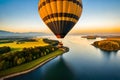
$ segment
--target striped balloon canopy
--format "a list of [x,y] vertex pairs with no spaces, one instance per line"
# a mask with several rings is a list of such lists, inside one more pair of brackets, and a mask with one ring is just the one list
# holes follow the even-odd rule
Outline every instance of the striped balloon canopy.
[[40,0],[39,4],[38,5],[38,9],[40,16],[45,23],[56,36],[58,38],[64,38],[66,35],[73,27],[79,19],[81,15],[82,11],[82,1],[80,0]]

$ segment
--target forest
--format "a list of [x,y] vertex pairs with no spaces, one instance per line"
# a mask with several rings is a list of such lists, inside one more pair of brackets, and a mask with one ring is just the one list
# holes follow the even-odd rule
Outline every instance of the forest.
[[[56,51],[58,48],[54,46],[49,45],[47,46],[41,47],[37,47],[31,48],[33,47],[29,48],[23,48],[23,50],[14,52],[9,52],[10,48],[11,47],[1,47],[0,50],[2,50],[2,52],[6,52],[8,53],[2,53],[0,56],[0,71],[3,70],[16,66],[26,63],[39,58],[49,54],[52,52]],[[8,52],[7,51],[6,49],[8,49]]]

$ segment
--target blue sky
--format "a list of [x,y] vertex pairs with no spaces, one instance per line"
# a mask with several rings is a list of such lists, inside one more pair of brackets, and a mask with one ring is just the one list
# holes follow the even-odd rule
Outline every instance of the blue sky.
[[[38,4],[39,0],[0,0],[0,30],[6,30],[16,32],[43,32],[48,31],[50,32],[48,28],[46,26],[42,21],[39,16],[38,11]],[[112,30],[120,29],[120,0],[82,0],[83,2],[83,12],[81,17],[77,24],[75,26],[72,31],[73,32],[77,30],[82,32],[87,31],[91,31],[98,30],[99,33],[99,30],[108,29],[114,29]]]

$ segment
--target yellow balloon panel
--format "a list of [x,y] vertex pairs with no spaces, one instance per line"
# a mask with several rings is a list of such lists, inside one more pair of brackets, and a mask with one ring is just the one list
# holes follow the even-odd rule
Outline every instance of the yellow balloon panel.
[[[47,15],[54,13],[52,11],[51,5],[52,4],[48,3],[44,6],[46,7]],[[53,19],[50,15],[49,18],[52,23],[54,21],[54,17]]]
[[[66,18],[61,18],[60,16],[60,21],[71,21],[71,20],[72,19],[72,23],[73,22],[75,23],[79,20],[74,19],[74,18],[68,18],[70,17]],[[51,21],[50,20],[46,20],[45,23],[50,23]],[[57,18],[55,18],[57,17],[53,18],[57,20],[55,20],[53,21],[58,21]],[[59,17],[58,16],[58,18],[59,18]]]
[[[50,3],[52,11],[52,15],[53,14],[57,13],[57,4],[55,0],[54,2],[52,2]],[[57,18],[52,17],[54,18],[54,21],[57,21]]]

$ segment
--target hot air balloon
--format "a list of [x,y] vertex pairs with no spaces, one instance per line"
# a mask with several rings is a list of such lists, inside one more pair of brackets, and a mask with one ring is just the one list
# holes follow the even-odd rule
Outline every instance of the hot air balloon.
[[80,17],[82,12],[82,1],[80,0],[40,0],[38,6],[38,11],[39,13],[41,18],[50,29],[56,36],[58,38],[64,38],[68,32],[72,29],[75,24],[76,24]]

